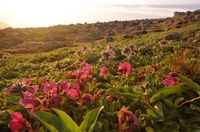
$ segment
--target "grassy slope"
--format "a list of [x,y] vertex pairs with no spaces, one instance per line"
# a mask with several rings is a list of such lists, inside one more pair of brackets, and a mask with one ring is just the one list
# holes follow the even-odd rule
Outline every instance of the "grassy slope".
[[[56,49],[50,52],[44,52],[32,54],[16,54],[12,56],[6,60],[0,60],[0,89],[10,86],[13,82],[17,81],[21,78],[25,77],[29,77],[33,79],[37,79],[42,76],[46,76],[49,79],[55,79],[59,76],[63,75],[67,72],[72,70],[76,68],[81,61],[85,60],[93,64],[98,62],[92,60],[100,58],[101,51],[106,48],[107,43],[100,43],[96,42],[95,45],[100,45],[96,53],[92,53],[85,55],[80,56],[76,56],[75,53],[78,49],[79,51],[83,45],[86,45],[90,47],[94,46],[90,43],[85,43],[79,44],[69,47],[64,47]],[[180,49],[181,47],[188,46],[193,47],[200,50],[199,48],[200,46],[199,44],[192,44],[193,38],[189,38],[193,32],[196,36],[200,36],[200,22],[192,25],[185,27],[168,30],[163,32],[149,33],[140,37],[132,39],[126,39],[126,40],[111,42],[116,43],[118,48],[121,49],[126,46],[130,44],[137,44],[139,51],[133,60],[128,60],[123,57],[119,57],[117,61],[128,61],[134,65],[138,62],[140,63],[139,67],[143,67],[146,65],[153,65],[157,63],[162,63],[165,58],[169,55],[173,53],[167,50],[170,46],[174,49]],[[171,42],[168,46],[163,48],[159,46],[158,41],[162,39],[166,35],[172,33],[179,33],[189,39],[182,43],[177,41],[175,42]],[[17,52],[18,49],[6,49],[6,51],[14,50]],[[149,55],[146,55],[145,52],[149,52]],[[114,39],[117,40],[117,34]],[[158,60],[154,59],[158,56]],[[199,57],[198,60],[199,62]]]

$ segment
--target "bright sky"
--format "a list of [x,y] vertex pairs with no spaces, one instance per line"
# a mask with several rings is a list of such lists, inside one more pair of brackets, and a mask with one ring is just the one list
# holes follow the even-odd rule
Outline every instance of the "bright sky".
[[106,21],[123,20],[129,20],[151,18],[156,18],[169,17],[173,16],[173,11],[185,11],[192,10],[190,11],[197,10],[200,6],[200,1],[198,0],[153,0],[92,0],[70,0],[72,1],[66,0],[1,0],[0,7],[0,21],[8,24],[14,27],[46,27],[61,24],[82,23],[86,22],[91,23],[99,21],[102,22]]

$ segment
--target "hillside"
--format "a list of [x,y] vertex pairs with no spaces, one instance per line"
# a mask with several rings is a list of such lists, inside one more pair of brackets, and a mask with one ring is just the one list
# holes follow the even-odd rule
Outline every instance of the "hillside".
[[[174,12],[174,16],[166,18],[158,19],[146,19],[142,20],[122,21],[99,22],[90,24],[88,23],[82,24],[60,25],[43,28],[8,28],[0,31],[0,49],[1,47],[0,55],[4,51],[8,51],[11,53],[33,53],[46,51],[50,51],[60,47],[71,46],[78,43],[85,43],[89,42],[96,43],[107,43],[112,42],[115,40],[121,41],[127,39],[134,39],[140,37],[145,34],[155,32],[166,32],[171,29],[175,28],[177,29],[189,25],[196,23],[200,20],[200,10],[197,10],[193,12],[187,11],[189,12]],[[16,50],[7,50],[10,48],[14,49]],[[181,39],[186,39],[184,38],[178,38]]]
[[[173,17],[162,19],[123,21],[116,21],[105,23],[100,22],[92,24],[60,25],[46,28],[7,28],[3,30],[0,30],[0,44],[1,66],[0,70],[2,77],[0,83],[0,87],[8,86],[5,82],[27,75],[31,77],[46,75],[48,70],[48,76],[57,77],[59,72],[69,70],[82,60],[85,60],[92,63],[97,63],[101,57],[101,53],[108,44],[116,44],[119,49],[121,50],[128,45],[135,44],[140,50],[140,54],[146,56],[147,54],[155,56],[156,58],[157,54],[155,51],[156,45],[162,54],[169,54],[166,52],[173,52],[175,47],[179,49],[183,48],[195,50],[197,52],[200,46],[200,24],[199,20],[200,10],[183,13],[175,12]],[[6,58],[10,58],[8,62],[4,62],[4,57]],[[141,65],[145,66],[147,62],[142,62]],[[120,59],[125,59],[122,55]],[[166,48],[162,49],[164,45]],[[68,67],[64,66],[68,65]]]
[[0,114],[0,128],[2,132],[22,130],[30,131],[56,131],[63,132],[68,131],[72,132],[76,131],[115,132],[133,132],[167,132],[171,131],[182,132],[200,132],[200,126],[200,64],[200,10],[192,12],[175,12],[173,17],[158,19],[152,19],[125,21],[100,22],[89,24],[88,23],[82,24],[60,25],[43,28],[7,28],[0,31],[0,91]]

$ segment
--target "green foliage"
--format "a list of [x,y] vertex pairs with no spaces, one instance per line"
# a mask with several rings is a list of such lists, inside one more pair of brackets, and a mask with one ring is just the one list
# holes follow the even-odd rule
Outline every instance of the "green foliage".
[[33,113],[30,114],[33,114],[46,128],[51,132],[64,132],[63,124],[61,123],[63,123],[61,119],[58,117],[50,113],[43,111],[37,111]]
[[[73,25],[69,28],[63,29],[63,26],[51,27],[51,31],[43,31],[28,29],[24,32],[20,29],[18,29],[21,34],[17,36],[24,38],[21,40],[34,39],[34,42],[25,42],[13,48],[3,49],[14,55],[5,60],[0,59],[0,89],[8,88],[23,78],[31,78],[32,82],[28,87],[37,86],[39,91],[33,93],[34,97],[38,97],[41,104],[34,112],[30,112],[30,108],[25,108],[19,104],[19,100],[23,99],[21,94],[6,94],[0,93],[0,128],[2,132],[9,131],[8,124],[12,120],[9,114],[13,112],[20,112],[26,120],[30,123],[33,130],[37,131],[66,132],[64,131],[79,132],[103,132],[115,132],[119,131],[119,112],[122,107],[128,108],[128,115],[131,111],[135,116],[134,121],[137,121],[140,127],[140,131],[155,132],[196,132],[200,131],[199,122],[200,124],[200,88],[199,84],[200,74],[199,66],[200,62],[198,45],[192,43],[192,38],[188,38],[188,42],[172,41],[165,45],[161,45],[158,43],[166,34],[179,33],[185,37],[189,37],[193,33],[199,34],[200,23],[185,27],[161,32],[152,32],[133,39],[124,39],[121,41],[114,41],[117,49],[111,59],[107,61],[98,61],[101,57],[101,52],[106,49],[108,43],[96,41],[90,42],[89,38],[84,42],[74,38],[75,34],[79,34],[80,29]],[[47,82],[55,81],[56,92],[61,99],[58,106],[47,104],[53,102],[51,99],[53,91],[44,94],[42,84],[39,78],[44,76]],[[73,100],[68,97],[68,94],[63,91],[60,84],[65,81],[70,82],[70,89],[74,89],[74,84],[81,83],[80,88],[79,97]],[[78,73],[84,71],[79,64],[84,61],[93,67],[88,77],[83,76],[79,76],[82,82],[76,78],[71,77],[74,71],[79,70]],[[132,68],[132,72],[127,76],[122,76],[117,74],[120,62],[127,62],[131,64]],[[164,86],[162,82],[169,72],[177,72],[176,85],[170,87]],[[120,51],[129,44],[136,44],[137,49],[132,58],[126,58]],[[82,102],[84,93],[92,94],[93,100],[89,103]],[[81,50],[83,46],[89,47],[91,51],[87,53],[83,53],[79,56],[75,54],[77,51]],[[108,70],[108,76],[99,76],[101,66],[106,66]],[[129,122],[129,126],[137,127],[126,120],[130,118],[126,117],[125,127]],[[63,44],[68,42],[77,42],[74,44]],[[73,33],[73,35],[63,36],[67,33]],[[90,26],[94,29],[94,25],[87,25],[86,23],[85,27]],[[39,47],[41,50],[34,49],[34,46]],[[46,87],[51,88],[49,82]],[[29,118],[32,114],[36,118]],[[30,50],[25,50],[30,46]],[[114,38],[121,35],[117,34]]]
[[190,79],[184,76],[180,75],[179,76],[180,80],[184,82],[184,83],[190,87],[195,90],[200,91],[200,86],[196,83],[195,83]]
[[101,108],[97,108],[91,111],[85,115],[84,119],[80,126],[80,127],[72,120],[70,116],[65,113],[65,112],[55,108],[52,109],[58,116],[52,114],[47,112],[41,111],[37,111],[30,114],[32,114],[40,121],[41,121],[44,126],[51,132],[87,132],[93,132],[94,129],[99,115],[103,107],[99,107]]
[[114,88],[110,89],[106,92],[109,94],[113,94],[120,95],[126,97],[132,98],[133,99],[137,99],[138,96],[136,91],[134,89],[128,88]]
[[88,113],[87,114],[84,118],[83,122],[81,123],[80,128],[81,132],[93,132],[94,129],[99,115],[101,111],[104,107],[105,106],[101,106],[103,107],[97,108],[93,110]]
[[154,94],[153,95],[150,99],[150,101],[151,103],[160,99],[174,94],[180,92],[188,90],[188,88],[183,86],[174,86],[170,87],[164,88],[158,91]]

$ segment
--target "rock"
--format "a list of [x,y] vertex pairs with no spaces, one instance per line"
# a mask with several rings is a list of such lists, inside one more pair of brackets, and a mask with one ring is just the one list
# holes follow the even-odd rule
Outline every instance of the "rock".
[[188,40],[188,38],[187,37],[183,37],[181,41],[184,42]]
[[169,34],[165,36],[164,35],[164,39],[169,40],[180,40],[181,38],[180,34],[176,33],[177,34]]
[[191,11],[187,11],[186,14],[186,16],[189,16],[193,13]]
[[105,39],[106,42],[110,42],[114,41],[113,37],[112,36],[109,36],[105,37]]
[[195,18],[196,20],[200,20],[200,14],[199,14],[195,16]]
[[172,17],[177,18],[183,17],[186,13],[185,12],[181,12],[175,11],[174,14],[175,15]]
[[200,14],[200,10],[196,10],[191,14],[194,15],[199,15]]

